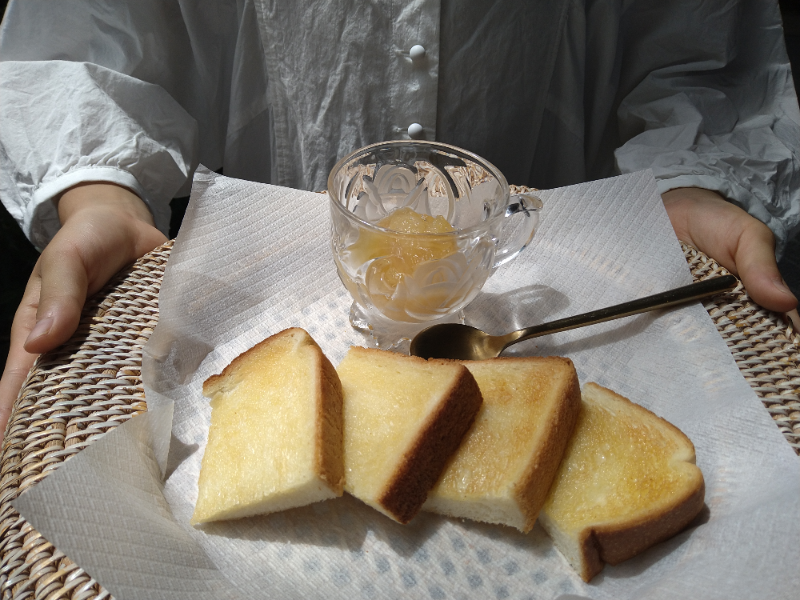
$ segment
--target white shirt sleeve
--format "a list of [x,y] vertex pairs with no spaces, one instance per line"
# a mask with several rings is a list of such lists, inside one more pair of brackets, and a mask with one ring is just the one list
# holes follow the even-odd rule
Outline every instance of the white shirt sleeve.
[[202,77],[196,76],[194,51],[180,10],[170,3],[139,1],[111,7],[102,2],[43,2],[27,0],[9,5],[0,36],[0,198],[34,244],[42,249],[60,227],[52,198],[78,183],[89,181],[113,182],[135,191],[148,205],[160,230],[168,233],[171,200],[188,181],[198,161],[198,129],[196,120],[176,98],[182,88],[185,96],[201,97]]
[[21,225],[25,233],[37,247],[43,248],[61,226],[52,199],[76,184],[88,181],[111,182],[129,188],[142,198],[151,210],[158,228],[167,234],[170,220],[169,202],[191,174],[196,123],[160,88],[89,63],[47,62],[0,62],[0,125],[0,196],[10,213]]
[[618,168],[623,173],[651,167],[659,183],[659,193],[681,187],[700,187],[716,191],[768,225],[777,237],[779,255],[788,237],[800,228],[800,115],[784,43],[777,3],[741,0],[721,6],[714,3],[699,4],[692,2],[681,11],[671,2],[662,15],[651,6],[639,15],[627,15],[629,64],[642,78],[622,102],[618,113],[621,139],[625,142],[615,153]]

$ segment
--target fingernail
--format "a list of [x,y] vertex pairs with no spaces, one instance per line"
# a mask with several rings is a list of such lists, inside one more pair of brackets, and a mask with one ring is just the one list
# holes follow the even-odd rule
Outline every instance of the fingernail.
[[774,280],[774,284],[776,288],[778,288],[782,292],[793,297],[794,297],[794,294],[783,279],[779,277],[779,279]]
[[37,322],[26,340],[25,345],[26,345],[49,333],[55,320],[51,317],[47,317]]

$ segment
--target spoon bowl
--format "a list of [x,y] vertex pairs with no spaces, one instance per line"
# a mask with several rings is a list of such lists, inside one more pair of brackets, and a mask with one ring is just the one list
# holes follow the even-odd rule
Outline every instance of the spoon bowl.
[[439,324],[424,330],[415,336],[410,345],[410,354],[424,358],[446,358],[464,360],[480,360],[499,356],[504,349],[515,343],[529,339],[654,310],[674,306],[732,290],[739,282],[733,275],[725,275],[621,304],[497,336],[492,336],[474,327],[458,324]]
[[501,340],[502,336],[492,336],[472,326],[454,323],[433,326],[419,333],[411,342],[410,354],[427,358],[448,358],[462,360],[478,360],[498,356],[504,348]]

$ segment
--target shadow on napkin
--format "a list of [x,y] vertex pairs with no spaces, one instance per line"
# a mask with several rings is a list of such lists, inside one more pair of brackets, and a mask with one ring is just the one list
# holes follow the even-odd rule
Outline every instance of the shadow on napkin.
[[167,464],[165,471],[164,480],[166,481],[172,474],[182,463],[199,449],[199,444],[186,444],[183,442],[172,433],[170,439],[169,451],[168,455]]
[[[491,334],[501,334],[553,320],[550,315],[560,314],[571,304],[569,298],[563,293],[549,286],[539,285],[531,285],[498,294],[480,292],[476,298],[464,311],[467,323]],[[614,325],[605,325],[603,330],[560,345],[542,344],[542,340],[548,336],[519,343],[508,350],[505,355],[537,355],[542,353],[535,349],[540,345],[546,346],[548,355],[569,356],[574,352],[598,348],[605,345],[621,343],[645,331],[655,318],[665,311],[654,312],[628,317]]]
[[413,556],[436,532],[443,523],[443,519],[422,513],[407,525],[401,525],[380,514],[349,495],[339,498],[267,515],[236,520],[211,523],[196,527],[209,535],[249,541],[267,541],[273,543],[299,544],[339,549],[351,552],[361,552],[365,541],[369,535],[384,542],[399,554],[405,557]]
[[539,284],[522,287],[500,294],[481,292],[464,310],[467,323],[491,334],[503,334],[539,323],[546,322],[549,316],[565,309],[571,303],[566,295],[551,287]]
[[[544,556],[553,552],[553,545],[540,529],[525,535],[511,528],[449,518],[429,513],[420,513],[407,525],[401,525],[375,511],[349,495],[340,498],[268,515],[206,524],[198,527],[208,535],[254,542],[265,541],[278,544],[307,545],[325,548],[334,548],[353,553],[362,553],[367,537],[382,542],[400,556],[407,559],[416,557],[425,550],[426,543],[450,521],[465,533],[478,534],[478,539],[485,539],[487,544],[499,542],[531,553],[531,557]],[[464,551],[462,538],[461,534],[451,540],[454,552]]]

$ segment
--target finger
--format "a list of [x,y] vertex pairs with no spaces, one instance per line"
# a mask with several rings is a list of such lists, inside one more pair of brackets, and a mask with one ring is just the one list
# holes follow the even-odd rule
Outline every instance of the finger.
[[30,279],[21,303],[15,315],[11,330],[10,341],[10,348],[2,377],[0,381],[0,432],[4,432],[15,401],[31,367],[38,355],[24,351],[23,344],[36,321],[36,313],[38,302],[39,277],[36,268]]
[[[22,347],[20,342],[15,345],[12,345],[0,383],[0,432],[4,432],[15,402],[26,378],[38,355],[27,353]],[[4,437],[4,434],[0,434],[0,443]]]
[[798,314],[798,310],[796,308],[786,313],[786,316],[794,327],[795,331],[800,331],[800,314]]
[[765,308],[778,312],[786,312],[792,310],[797,304],[797,299],[788,287],[782,277],[778,268],[774,252],[774,239],[769,231],[765,232],[760,228],[747,228],[741,232],[736,248],[734,258],[738,274],[753,301]]
[[662,194],[667,211],[678,238],[693,245],[740,278],[751,298],[762,307],[779,312],[791,311],[798,301],[784,283],[777,266],[774,250],[774,236],[767,226],[740,208],[726,201],[716,193],[696,188],[680,188]]
[[37,264],[37,270],[40,277],[36,322],[24,342],[24,348],[27,352],[35,354],[46,352],[67,341],[78,326],[80,316],[87,294],[87,276],[86,269],[77,249],[70,244],[60,243],[55,239],[46,247]]
[[134,219],[121,222],[118,214],[101,207],[87,219],[78,219],[68,222],[45,249],[37,265],[41,276],[41,289],[39,295],[36,322],[24,344],[27,352],[40,353],[53,349],[68,340],[79,324],[81,312],[87,297],[97,291],[122,268],[167,239],[162,233],[150,225]]

